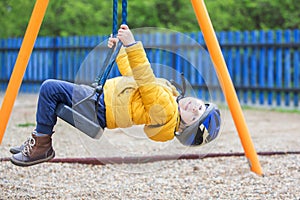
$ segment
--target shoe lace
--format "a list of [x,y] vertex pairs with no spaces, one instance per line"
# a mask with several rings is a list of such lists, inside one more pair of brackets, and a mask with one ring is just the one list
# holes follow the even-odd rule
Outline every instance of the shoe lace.
[[35,139],[31,136],[24,142],[23,146],[24,144],[24,147],[22,151],[22,154],[25,156],[30,156],[31,152],[32,149],[36,142],[35,143]]

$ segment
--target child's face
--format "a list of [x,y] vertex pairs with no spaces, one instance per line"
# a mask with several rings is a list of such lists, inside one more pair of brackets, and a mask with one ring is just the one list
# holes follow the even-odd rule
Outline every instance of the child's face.
[[202,115],[205,112],[206,108],[204,102],[199,99],[191,97],[187,97],[180,99],[178,103],[179,105],[179,110],[181,118],[185,123],[186,125],[190,125],[197,121]]

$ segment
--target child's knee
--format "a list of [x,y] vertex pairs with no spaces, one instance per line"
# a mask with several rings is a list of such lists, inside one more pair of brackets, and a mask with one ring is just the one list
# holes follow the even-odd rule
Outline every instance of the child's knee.
[[56,89],[54,88],[58,87],[58,81],[53,79],[47,79],[49,80],[45,80],[42,84],[40,88],[40,94],[43,95],[47,94],[48,95],[52,93],[51,91],[55,91]]

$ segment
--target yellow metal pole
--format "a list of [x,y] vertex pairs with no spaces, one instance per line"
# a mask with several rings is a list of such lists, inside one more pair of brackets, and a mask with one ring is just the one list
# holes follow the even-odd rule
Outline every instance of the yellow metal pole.
[[49,1],[50,0],[37,0],[34,7],[27,29],[24,36],[23,40],[12,74],[6,90],[6,93],[3,100],[2,105],[0,112],[0,144],[1,144],[12,109],[21,84],[29,59],[33,49],[34,44],[44,17]]
[[209,52],[215,67],[217,74],[219,80],[224,94],[230,110],[241,141],[243,147],[247,158],[249,162],[251,170],[259,175],[263,175],[263,173],[259,162],[258,157],[251,139],[247,125],[245,121],[239,101],[231,79],[224,59],[216,36],[210,19],[204,2],[203,0],[191,0],[197,19]]

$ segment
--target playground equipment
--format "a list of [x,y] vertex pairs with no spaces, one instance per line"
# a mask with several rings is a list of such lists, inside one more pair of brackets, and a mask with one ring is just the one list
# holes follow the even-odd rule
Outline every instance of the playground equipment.
[[[200,28],[202,32],[217,73],[218,77],[220,83],[231,113],[245,152],[245,155],[248,160],[251,170],[259,175],[263,175],[261,167],[245,121],[234,87],[229,74],[222,54],[211,22],[203,0],[191,0]],[[24,38],[11,78],[7,88],[6,94],[5,94],[0,112],[0,143],[1,143],[12,109],[14,102],[22,81],[23,76],[31,54],[35,40],[39,31],[49,0],[37,0],[30,20]]]
[[[97,102],[95,108],[95,112],[98,110],[97,107],[100,97],[103,92],[103,88],[106,81],[110,73],[115,62],[117,56],[122,46],[122,42],[118,42],[115,48],[114,47],[109,50],[99,75],[96,79],[96,82],[92,85],[95,87],[93,93],[85,98],[74,104],[72,108],[66,105],[61,103],[57,106],[56,111],[56,115],[71,125],[75,127],[92,138],[100,138],[103,132],[102,128],[97,121],[97,116],[93,113],[86,113],[90,116],[86,116],[75,110],[76,107],[82,103],[88,100],[92,97],[97,93],[98,95]],[[113,0],[113,20],[112,33],[114,37],[117,33],[118,23],[118,0]],[[127,24],[127,0],[122,0],[122,24]]]

